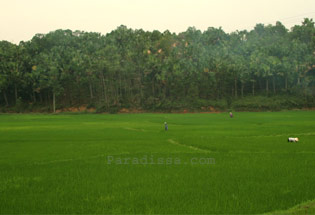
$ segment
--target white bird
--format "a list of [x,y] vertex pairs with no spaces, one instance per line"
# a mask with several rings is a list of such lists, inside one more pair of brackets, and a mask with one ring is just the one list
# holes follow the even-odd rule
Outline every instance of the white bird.
[[296,136],[295,138],[293,137],[289,137],[288,140],[288,142],[298,142],[299,140]]

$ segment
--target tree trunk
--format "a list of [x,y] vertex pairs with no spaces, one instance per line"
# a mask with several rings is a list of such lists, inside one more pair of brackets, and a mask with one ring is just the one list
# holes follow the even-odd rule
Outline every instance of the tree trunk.
[[235,98],[237,98],[238,94],[237,89],[237,78],[235,77],[234,83],[235,87],[234,85],[235,91],[234,89],[235,94]]
[[122,97],[122,86],[121,75],[119,72],[119,96]]
[[51,101],[50,100],[50,96],[48,95],[50,95],[48,91],[45,96],[46,98],[45,99],[45,103],[47,107],[49,105]]
[[275,77],[273,77],[273,93],[276,94],[275,80]]
[[106,88],[104,75],[105,74],[101,73],[102,74],[102,78],[103,90],[104,99],[106,104],[108,105],[108,101],[106,92]]
[[15,94],[15,104],[17,104],[18,95],[17,90],[17,85],[15,82],[14,86]]
[[39,92],[39,100],[42,105],[43,102],[43,97],[41,92]]
[[[129,99],[129,96],[127,90],[127,86],[126,75],[124,75],[124,93],[125,97]],[[130,101],[129,100],[129,102],[130,102]]]
[[267,78],[266,81],[266,92],[268,96],[269,90],[269,82]]
[[71,92],[71,87],[68,88],[69,101],[69,105],[72,106],[73,102],[72,91]]
[[36,94],[34,90],[33,93],[33,102],[36,103],[37,102],[36,98]]
[[255,82],[252,82],[252,94],[254,97],[255,93]]
[[152,85],[152,96],[155,97],[155,83],[153,78]]
[[127,89],[129,97],[129,99],[132,98],[130,101],[132,101],[133,97],[133,95],[131,89],[131,82],[132,81],[128,80],[128,84]]
[[55,99],[55,92],[53,92],[53,112],[55,113],[56,112]]
[[41,105],[43,103],[43,99],[42,94],[43,93],[39,92],[40,101]]
[[300,77],[298,77],[298,83],[297,83],[299,86],[300,82]]
[[101,75],[99,78],[99,87],[100,91],[97,93],[101,95],[97,98],[100,98],[98,99],[100,103],[103,99],[104,98],[105,98],[104,94],[103,85],[103,81]]
[[29,93],[30,100],[33,102],[34,102],[34,99],[32,91],[31,93]]
[[8,106],[9,106],[8,100],[6,94],[4,90],[3,92],[4,99],[7,107]]
[[141,77],[140,75],[139,81],[139,85],[140,99],[140,105],[141,105],[143,98],[142,100],[143,96],[142,87]]
[[78,109],[80,112],[81,100],[81,91],[80,82],[79,80],[77,84],[78,86]]
[[89,84],[90,95],[90,99],[93,100],[93,90],[91,82]]
[[116,82],[115,86],[116,84],[115,88],[116,94],[116,99],[115,104],[118,104],[119,102],[119,97],[120,99],[119,92],[119,86]]
[[244,85],[244,83],[242,81],[241,88],[241,97],[243,97]]
[[298,83],[297,82],[298,86],[300,83],[300,79],[299,70],[299,66],[297,66],[296,71],[296,72],[298,75],[298,81],[297,79]]

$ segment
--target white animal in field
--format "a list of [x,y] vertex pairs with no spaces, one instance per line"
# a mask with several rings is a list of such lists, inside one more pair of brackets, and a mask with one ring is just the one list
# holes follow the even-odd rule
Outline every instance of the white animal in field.
[[288,140],[288,142],[298,142],[299,140],[296,136],[295,138],[293,137],[289,137]]

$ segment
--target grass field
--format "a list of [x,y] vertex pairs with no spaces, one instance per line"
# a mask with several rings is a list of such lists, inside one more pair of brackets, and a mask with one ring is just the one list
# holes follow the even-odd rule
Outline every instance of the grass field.
[[[20,114],[0,115],[0,214],[21,213],[44,213],[55,214],[79,213],[168,214],[176,213],[185,214],[217,214],[221,213],[238,214],[269,213],[267,212],[286,210],[306,201],[315,199],[315,112],[307,111],[287,111],[289,112],[235,113],[235,117],[231,119],[227,113],[209,114],[121,114],[117,115],[101,114],[28,115]],[[299,137],[300,143],[287,143],[288,136]],[[168,122],[169,130],[164,132],[164,121]]]

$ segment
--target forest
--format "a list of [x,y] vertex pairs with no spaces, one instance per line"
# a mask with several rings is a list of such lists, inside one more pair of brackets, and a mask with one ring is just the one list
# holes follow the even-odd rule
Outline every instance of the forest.
[[300,24],[288,29],[279,21],[274,25],[257,24],[250,32],[245,30],[227,33],[221,28],[210,27],[203,32],[191,26],[184,32],[176,34],[169,31],[161,32],[156,30],[151,32],[140,29],[131,29],[123,25],[105,35],[99,33],[67,30],[56,30],[46,34],[37,34],[29,41],[21,41],[18,45],[7,41],[0,41],[0,112],[55,112],[59,109],[84,106],[95,108],[97,112],[118,112],[121,108],[150,111],[197,110],[206,110],[210,107],[220,110],[234,109],[239,110],[274,110],[315,107],[315,28],[313,19],[305,18]]

